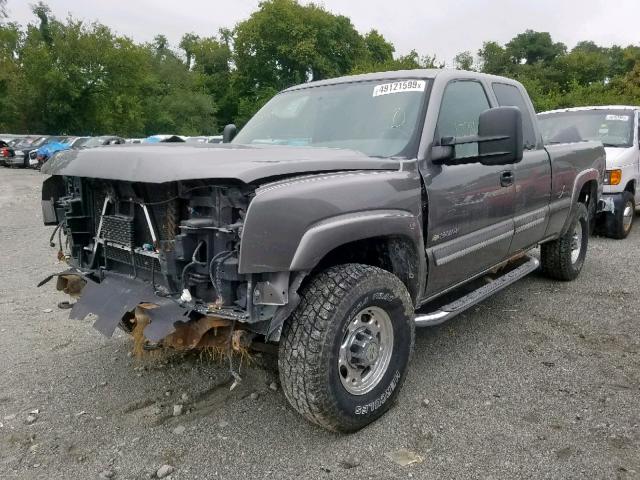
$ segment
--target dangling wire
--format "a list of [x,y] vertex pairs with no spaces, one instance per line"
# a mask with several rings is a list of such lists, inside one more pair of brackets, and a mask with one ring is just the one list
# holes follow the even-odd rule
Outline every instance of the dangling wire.
[[209,277],[215,292],[218,299],[221,299],[221,292],[220,283],[219,279],[217,275],[217,268],[216,261],[223,262],[234,253],[231,251],[222,251],[215,255],[212,259],[209,264]]
[[59,229],[62,227],[63,223],[64,222],[59,222],[61,223],[57,224],[50,237],[49,242],[49,243],[52,248],[56,246],[55,245],[54,238]]
[[196,265],[206,265],[206,262],[201,262],[197,260],[197,256],[201,247],[206,243],[202,240],[201,240],[194,251],[192,257],[192,261],[183,268],[182,273],[182,285],[183,289],[187,289],[186,280],[187,280],[186,275],[187,271],[191,268]]

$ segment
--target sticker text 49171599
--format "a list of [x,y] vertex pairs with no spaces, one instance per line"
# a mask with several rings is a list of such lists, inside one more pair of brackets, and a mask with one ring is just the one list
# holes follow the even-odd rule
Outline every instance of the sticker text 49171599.
[[427,83],[423,80],[406,80],[404,81],[400,81],[377,85],[373,88],[373,97],[375,97],[390,94],[408,92],[424,92]]

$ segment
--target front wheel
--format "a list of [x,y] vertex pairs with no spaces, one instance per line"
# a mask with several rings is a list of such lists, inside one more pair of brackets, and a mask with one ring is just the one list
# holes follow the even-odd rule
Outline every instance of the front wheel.
[[615,202],[615,211],[612,213],[607,213],[604,219],[604,232],[608,237],[616,239],[623,239],[627,237],[631,231],[635,213],[635,203],[633,193],[625,191],[620,196]]
[[389,409],[398,394],[405,377],[414,339],[413,304],[404,285],[397,277],[382,269],[360,264],[346,264],[330,268],[311,279],[301,292],[301,303],[284,325],[278,359],[281,382],[286,398],[297,411],[312,422],[333,431],[352,432],[360,429],[377,419]]
[[541,245],[541,259],[542,269],[545,274],[551,278],[558,280],[567,281],[574,280],[579,274],[583,266],[587,251],[589,235],[589,216],[585,204],[579,203],[577,207],[568,230],[559,238]]

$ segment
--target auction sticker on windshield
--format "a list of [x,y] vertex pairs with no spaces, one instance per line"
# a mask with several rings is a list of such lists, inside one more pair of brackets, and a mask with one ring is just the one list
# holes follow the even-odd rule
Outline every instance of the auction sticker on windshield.
[[625,122],[629,120],[629,116],[625,115],[614,115],[610,114],[606,116],[606,120],[609,121],[621,121]]
[[408,80],[404,81],[400,81],[377,85],[373,88],[373,97],[375,97],[390,94],[408,92],[421,92],[425,91],[426,83],[424,80]]

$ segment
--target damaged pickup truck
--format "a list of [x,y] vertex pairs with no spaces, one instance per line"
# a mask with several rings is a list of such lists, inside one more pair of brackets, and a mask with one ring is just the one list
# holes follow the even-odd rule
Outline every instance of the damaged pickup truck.
[[[133,335],[135,348],[214,349],[233,359],[232,352],[245,352],[258,343],[278,343],[279,371],[284,392],[291,405],[309,420],[334,431],[356,431],[381,416],[395,400],[405,378],[414,341],[414,327],[440,324],[539,267],[552,279],[573,280],[581,270],[587,250],[590,212],[597,202],[604,170],[604,149],[598,141],[544,146],[531,102],[521,84],[509,79],[469,72],[441,70],[413,70],[340,78],[296,86],[277,95],[254,116],[229,144],[201,146],[138,145],[65,152],[45,165],[42,204],[45,225],[57,226],[51,238],[70,268],[56,276],[58,288],[78,298],[69,315],[77,320],[94,313],[96,329],[108,336],[118,327]],[[540,260],[527,253],[540,244]],[[236,128],[227,126],[225,136],[228,142]]]

